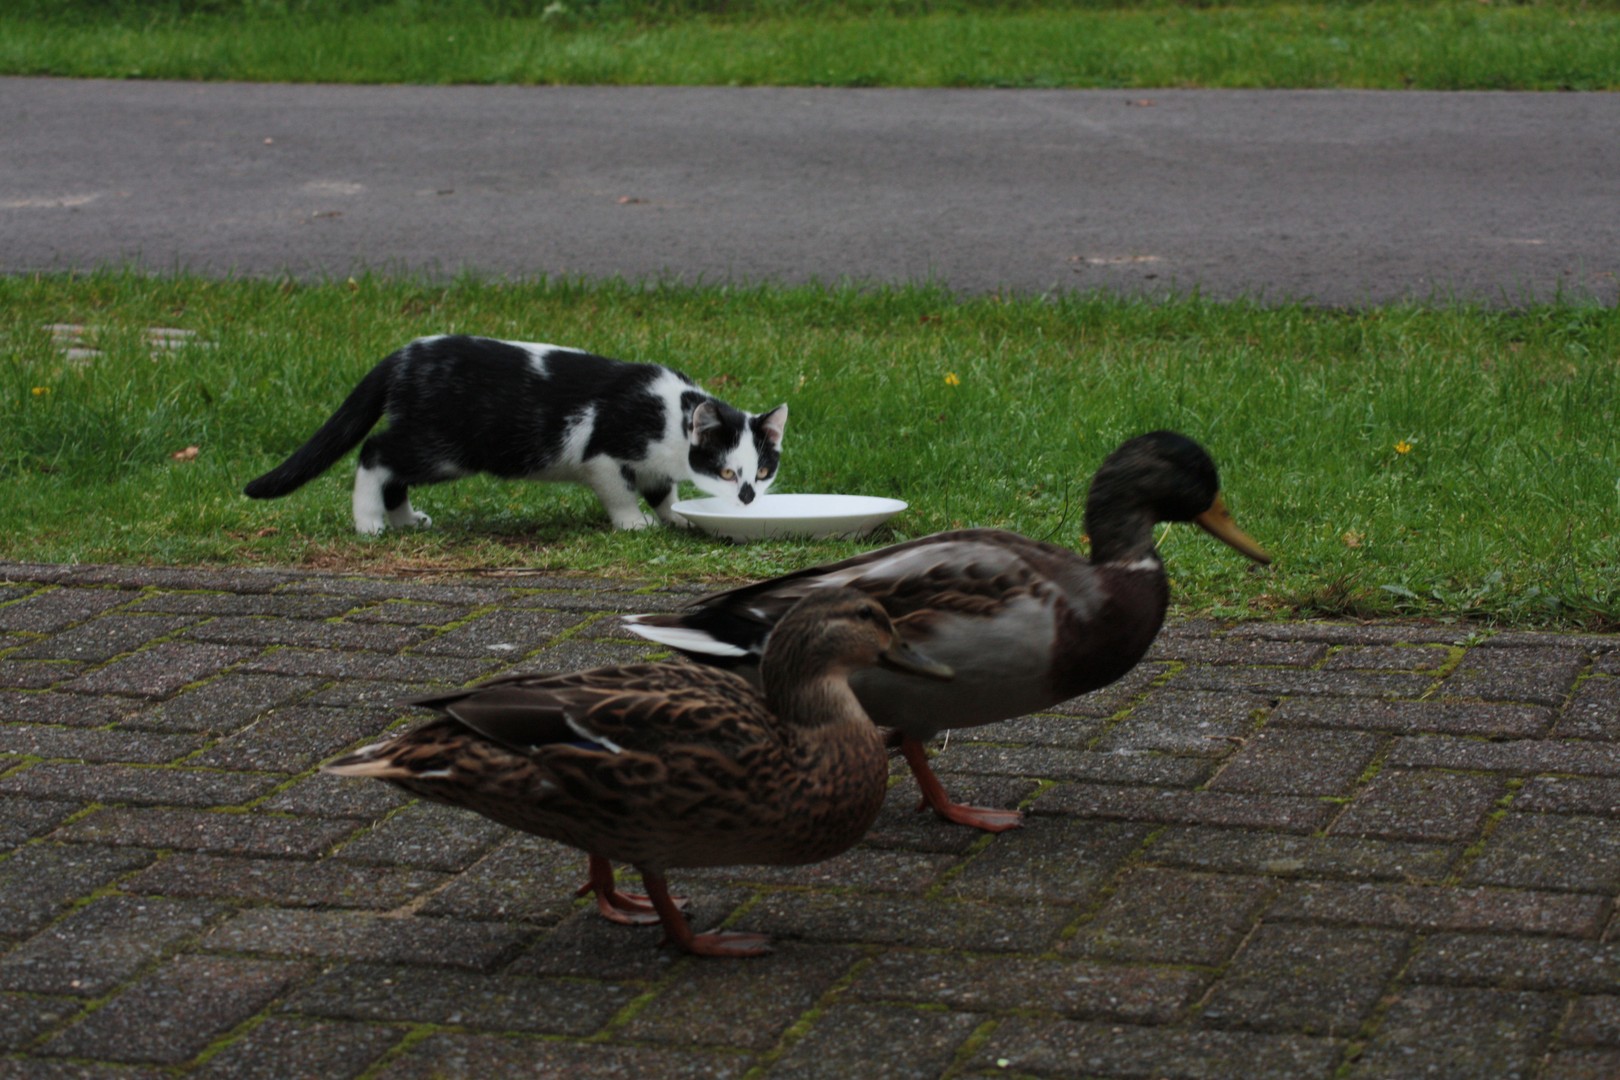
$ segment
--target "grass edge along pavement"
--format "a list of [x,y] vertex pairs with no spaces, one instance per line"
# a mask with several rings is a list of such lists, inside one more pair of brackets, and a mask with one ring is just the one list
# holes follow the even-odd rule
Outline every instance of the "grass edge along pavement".
[[[434,283],[378,277],[308,284],[109,272],[0,278],[0,493],[14,511],[0,557],[30,562],[289,565],[396,572],[522,567],[709,583],[772,575],[891,540],[967,525],[997,526],[1075,546],[1089,473],[1124,437],[1162,426],[1188,431],[1213,451],[1234,513],[1279,559],[1261,578],[1234,566],[1192,530],[1170,528],[1160,536],[1180,613],[1234,617],[1413,615],[1589,629],[1615,625],[1620,557],[1620,313],[1571,303],[1492,312],[1443,304],[1348,311],[1083,296],[956,298],[932,288],[724,288],[546,281]],[[415,335],[454,331],[556,341],[622,357],[670,363],[741,407],[792,406],[780,489],[896,495],[912,504],[890,533],[865,543],[732,544],[660,529],[634,535],[609,532],[590,493],[565,486],[464,480],[420,492],[435,528],[363,541],[348,523],[348,462],[289,498],[261,504],[241,497],[240,485],[304,440],[373,362]]]
[[683,601],[642,581],[453,577],[431,582],[282,570],[0,565],[1,878],[11,913],[0,942],[1,1069],[149,1067],[187,1076],[255,1065],[286,1075],[492,1075],[523,1068],[611,1067],[644,1075],[791,1075],[815,1062],[853,1069],[901,1046],[924,1075],[1072,1074],[1077,1054],[1088,1076],[1171,1074],[1324,1079],[1353,1071],[1486,1075],[1613,1071],[1620,1059],[1611,1006],[1617,951],[1607,936],[1620,874],[1615,845],[1620,640],[1611,635],[1476,633],[1462,626],[1173,622],[1126,680],[1042,715],[959,733],[935,760],[956,789],[1031,813],[1026,829],[991,837],[948,828],[914,811],[915,788],[899,778],[875,830],[852,854],[807,868],[690,871],[674,883],[695,900],[694,924],[772,933],[774,955],[733,965],[682,960],[656,947],[657,930],[609,926],[571,896],[583,861],[574,853],[313,769],[405,716],[389,701],[517,668],[588,666],[647,654],[617,630],[616,614]]
[[475,2],[309,4],[297,2],[70,3],[23,0],[0,14],[0,73],[78,77],[212,79],[291,82],[1074,87],[1233,87],[1589,90],[1620,88],[1620,4],[1602,3],[1489,4],[1468,0],[1404,3],[1062,4],[835,2],[821,4],[662,2]]

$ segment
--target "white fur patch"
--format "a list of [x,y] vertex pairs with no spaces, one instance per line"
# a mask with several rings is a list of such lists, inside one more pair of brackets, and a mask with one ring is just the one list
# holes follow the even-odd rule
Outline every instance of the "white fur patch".
[[384,531],[387,521],[382,492],[383,487],[392,475],[386,467],[368,468],[360,465],[356,473],[352,498],[352,510],[355,527],[361,535],[379,535]]

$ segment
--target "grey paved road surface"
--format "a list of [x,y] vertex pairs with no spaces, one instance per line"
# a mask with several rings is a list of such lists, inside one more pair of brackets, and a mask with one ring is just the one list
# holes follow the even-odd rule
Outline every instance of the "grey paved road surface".
[[992,838],[921,816],[903,766],[878,824],[860,846],[829,863],[798,869],[733,868],[672,874],[704,929],[719,922],[776,936],[773,956],[732,962],[681,957],[657,946],[659,931],[611,926],[571,896],[583,859],[561,847],[315,767],[403,717],[397,698],[508,671],[579,667],[646,655],[648,643],[626,639],[616,615],[683,600],[627,582],[516,576],[422,581],[286,572],[0,565],[0,1077],[457,1077],[1170,1077],[1243,1080],[1590,1078],[1620,1076],[1620,637],[1472,632],[1468,626],[1179,623],[1123,682],[1039,715],[957,734],[936,761],[953,793],[978,802],[1027,808],[1027,826]]
[[468,267],[503,275],[553,274],[744,281],[939,280],[960,291],[1112,289],[1152,293],[1176,290],[1341,304],[1449,294],[1508,304],[1564,291],[1614,302],[1620,283],[1620,94],[954,91],[657,88],[335,87],[0,79],[0,272],[92,266],[126,259],[154,269],[344,276],[362,267],[447,274]]

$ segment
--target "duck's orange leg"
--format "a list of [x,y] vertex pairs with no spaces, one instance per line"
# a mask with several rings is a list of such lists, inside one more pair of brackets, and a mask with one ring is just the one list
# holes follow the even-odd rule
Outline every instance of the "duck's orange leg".
[[1024,817],[1020,811],[968,806],[951,801],[929,763],[925,746],[918,740],[901,735],[899,748],[917,780],[923,798],[917,809],[930,808],[940,817],[948,821],[995,833],[1006,831],[1021,826]]
[[662,874],[643,869],[642,874],[647,896],[663,923],[666,936],[664,941],[695,955],[722,957],[743,957],[763,955],[769,951],[769,939],[766,935],[753,933],[716,931],[703,934],[694,934],[679,907],[669,895],[666,882]]
[[[606,919],[624,925],[650,925],[660,921],[659,914],[647,896],[619,891],[614,878],[612,863],[604,857],[590,853],[588,857],[588,880],[576,890],[576,897],[594,893],[598,911]],[[683,896],[669,899],[679,911],[687,902]]]

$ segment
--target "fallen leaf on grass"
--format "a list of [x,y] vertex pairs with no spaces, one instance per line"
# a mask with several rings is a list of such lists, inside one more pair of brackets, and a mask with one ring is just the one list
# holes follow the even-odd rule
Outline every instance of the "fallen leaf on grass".
[[201,449],[196,445],[191,445],[181,450],[170,453],[171,460],[183,462],[188,462],[194,460],[198,455]]

